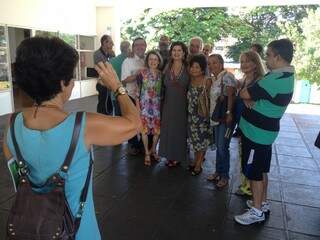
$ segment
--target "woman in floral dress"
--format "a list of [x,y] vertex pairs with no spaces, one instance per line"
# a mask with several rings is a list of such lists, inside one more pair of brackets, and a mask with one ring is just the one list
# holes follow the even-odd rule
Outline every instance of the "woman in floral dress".
[[[211,81],[206,79],[205,75],[207,66],[207,62],[204,55],[197,55],[192,57],[190,61],[190,69],[191,83],[187,94],[188,104],[188,142],[195,153],[195,158],[194,167],[192,170],[192,175],[199,175],[202,171],[202,163],[207,149],[210,144],[211,136],[210,124],[209,113],[207,116],[203,116],[199,111],[199,99],[201,95],[209,97],[209,92]],[[207,112],[209,112],[209,102],[207,105]]]
[[[141,70],[137,77],[137,82],[140,88],[139,94],[140,98],[141,119],[143,127],[142,132],[142,140],[144,145],[145,153],[144,163],[147,167],[151,165],[151,161],[150,157],[159,162],[160,158],[156,152],[156,147],[159,139],[160,131],[160,104],[161,82],[161,73],[159,69],[161,65],[162,60],[160,55],[155,51],[151,51],[147,53],[145,63],[146,69]],[[150,150],[149,148],[148,135],[152,135],[153,137],[152,146]]]

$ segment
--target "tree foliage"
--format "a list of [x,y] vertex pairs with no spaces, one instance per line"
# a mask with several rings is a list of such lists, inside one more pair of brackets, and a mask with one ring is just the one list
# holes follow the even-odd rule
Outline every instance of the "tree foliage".
[[[291,37],[295,42],[295,53],[294,64],[299,79],[306,79],[319,84],[320,85],[320,29],[320,8],[316,10],[310,10],[307,17],[303,19],[300,25],[295,29],[290,32]],[[302,30],[302,33],[298,32],[298,28]]]
[[149,45],[155,47],[161,34],[165,34],[174,40],[178,40],[188,43],[189,39],[194,36],[198,36],[202,37],[204,41],[212,44],[225,37],[232,37],[236,39],[235,44],[229,47],[227,56],[237,62],[242,51],[248,50],[251,44],[256,42],[266,46],[268,42],[281,37],[286,37],[292,39],[295,45],[295,51],[294,64],[296,67],[299,78],[303,78],[320,83],[320,15],[320,11],[315,4],[302,6],[273,6],[263,7],[227,9],[228,8],[190,8],[173,10],[152,14],[152,9],[146,9],[142,15],[134,19],[130,19],[123,25],[122,32],[122,38],[131,39],[138,36],[145,36]]

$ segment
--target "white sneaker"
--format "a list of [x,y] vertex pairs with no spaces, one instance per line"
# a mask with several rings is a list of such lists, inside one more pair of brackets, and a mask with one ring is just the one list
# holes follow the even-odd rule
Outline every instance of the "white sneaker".
[[[265,214],[269,214],[270,212],[270,203],[268,202],[262,202],[261,209]],[[252,200],[248,200],[247,199],[246,204],[249,208],[252,208],[253,206],[253,202]]]
[[260,223],[264,221],[265,219],[265,217],[264,212],[258,210],[254,208],[250,208],[244,213],[240,215],[235,216],[234,219],[237,223],[244,225],[250,225],[256,223]]

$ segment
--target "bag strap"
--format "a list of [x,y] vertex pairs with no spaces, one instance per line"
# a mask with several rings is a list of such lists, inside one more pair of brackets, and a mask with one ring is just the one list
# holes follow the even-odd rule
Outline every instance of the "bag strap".
[[[84,112],[77,112],[76,115],[75,121],[72,138],[70,146],[67,154],[65,160],[60,169],[62,172],[67,173],[70,165],[73,158],[73,156],[78,140],[80,132],[83,113]],[[28,170],[26,162],[23,157],[21,153],[20,149],[17,143],[15,135],[15,120],[17,116],[20,112],[16,112],[11,115],[10,124],[10,130],[11,136],[17,156],[18,162],[18,166],[22,175],[26,175]]]
[[90,159],[89,168],[87,174],[86,180],[83,188],[81,192],[80,199],[80,203],[78,211],[75,218],[75,232],[77,232],[80,226],[81,220],[83,214],[86,201],[88,193],[89,186],[92,172],[93,160],[92,156],[92,152],[90,150]]
[[25,161],[21,153],[20,149],[16,140],[15,133],[15,120],[17,116],[20,112],[16,112],[12,114],[10,120],[10,129],[11,137],[13,142],[14,148],[16,152],[18,163],[19,170],[21,175],[25,176],[27,173],[27,166]]
[[74,152],[76,148],[79,137],[80,132],[81,128],[81,124],[82,120],[83,112],[77,112],[76,115],[75,121],[72,138],[69,149],[66,156],[65,160],[60,169],[62,172],[67,173],[69,169],[69,167],[71,163],[73,158]]
[[223,79],[227,73],[227,72],[226,70],[221,78],[220,86],[221,88],[220,97],[224,96],[223,90],[224,86]]

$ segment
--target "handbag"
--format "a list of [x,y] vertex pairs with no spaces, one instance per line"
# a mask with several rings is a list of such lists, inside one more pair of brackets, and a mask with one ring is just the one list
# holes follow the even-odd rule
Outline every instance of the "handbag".
[[[65,195],[65,180],[59,173],[67,174],[70,165],[72,161],[74,152],[76,148],[80,132],[83,112],[78,112],[76,116],[71,143],[64,162],[61,167],[57,172],[47,179],[44,185],[40,186],[35,186],[30,180],[28,175],[29,171],[27,164],[21,153],[15,137],[14,123],[17,113],[13,114],[11,118],[11,136],[16,154],[18,167],[20,174],[19,182],[15,201],[9,213],[7,224],[7,238],[10,240],[32,240],[36,239],[47,240],[51,239],[62,240],[74,240],[79,227],[86,200],[92,169],[92,157],[90,154],[90,163],[85,183],[80,196],[80,206],[76,216],[74,217],[71,211]],[[41,192],[36,190],[42,190]]]
[[316,147],[320,149],[320,130],[314,144]]
[[222,76],[220,87],[221,85],[221,89],[220,96],[217,98],[215,107],[213,112],[211,118],[214,122],[224,122],[226,117],[226,113],[228,105],[228,97],[224,96],[223,91],[224,86],[223,82],[223,78]]
[[210,117],[209,116],[209,101],[206,89],[205,82],[202,87],[202,91],[198,98],[198,113],[201,117],[206,118]]

